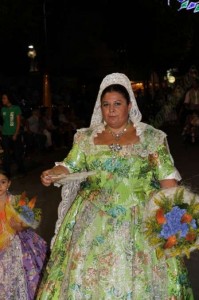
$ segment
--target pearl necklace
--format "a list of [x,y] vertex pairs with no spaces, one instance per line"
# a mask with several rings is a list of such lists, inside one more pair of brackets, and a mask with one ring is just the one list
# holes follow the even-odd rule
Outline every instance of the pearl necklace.
[[[121,136],[123,136],[126,132],[129,124],[128,122],[124,129],[116,133],[111,130],[111,129],[107,127],[109,133],[113,136],[116,141],[116,142],[120,140]],[[113,151],[117,152],[121,150],[122,148],[122,146],[118,143],[114,144],[109,145],[109,148]]]

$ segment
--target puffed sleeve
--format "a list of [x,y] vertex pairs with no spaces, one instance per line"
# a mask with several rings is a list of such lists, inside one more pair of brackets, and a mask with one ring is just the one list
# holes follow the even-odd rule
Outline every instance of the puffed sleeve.
[[163,143],[158,146],[156,151],[152,154],[150,154],[150,160],[154,168],[154,170],[156,177],[160,182],[160,180],[169,179],[175,179],[178,181],[182,180],[181,179],[181,177],[179,173],[174,164],[174,161],[169,149],[169,148],[166,138]]
[[85,142],[86,138],[87,138],[85,133],[79,133],[79,132],[75,134],[74,138],[74,142],[72,148],[65,159],[63,161],[63,165],[68,168],[68,169],[70,173],[79,172],[86,170],[86,157],[83,145]]

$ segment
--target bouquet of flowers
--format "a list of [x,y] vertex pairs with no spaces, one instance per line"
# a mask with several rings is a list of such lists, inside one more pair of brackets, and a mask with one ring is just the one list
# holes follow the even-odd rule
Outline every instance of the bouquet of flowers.
[[5,206],[5,211],[1,213],[0,218],[0,251],[5,249],[9,245],[17,230],[16,228],[19,227],[21,231],[21,229],[30,227],[36,229],[40,223],[41,217],[41,209],[34,207],[36,202],[36,196],[29,200],[25,192],[20,195],[11,195],[10,201],[7,202]]
[[144,218],[144,230],[150,245],[156,249],[157,258],[162,258],[165,254],[167,257],[180,256],[186,255],[189,259],[190,253],[194,250],[199,249],[199,196],[189,191],[186,187],[181,186],[162,190],[154,195],[150,200],[146,208],[146,212]]
[[41,220],[41,209],[39,208],[35,208],[36,198],[37,197],[33,197],[30,201],[28,198],[25,191],[20,195],[12,195],[11,201],[6,205],[6,214],[8,221],[12,218],[15,222],[19,222],[24,228],[30,227],[34,229],[36,229],[38,226]]

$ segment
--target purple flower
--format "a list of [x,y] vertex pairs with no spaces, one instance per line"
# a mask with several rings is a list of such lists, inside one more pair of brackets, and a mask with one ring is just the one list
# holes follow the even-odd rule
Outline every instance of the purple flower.
[[25,206],[20,206],[19,209],[18,213],[19,211],[19,213],[27,222],[32,223],[34,220],[34,214],[33,210],[31,210],[28,206],[24,205]]
[[196,221],[197,220],[193,219],[192,220],[190,223],[190,224],[193,229],[197,229],[197,226]]
[[188,231],[188,224],[184,223],[181,223],[181,219],[184,214],[187,211],[184,209],[182,209],[177,206],[174,206],[171,211],[165,214],[166,219],[166,223],[162,226],[162,229],[160,233],[160,236],[166,239],[170,238],[168,237],[176,234],[180,234],[180,237],[185,237]]

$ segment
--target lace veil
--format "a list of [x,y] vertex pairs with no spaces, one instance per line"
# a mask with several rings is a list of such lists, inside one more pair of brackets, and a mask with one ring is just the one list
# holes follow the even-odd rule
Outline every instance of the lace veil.
[[127,90],[130,96],[131,104],[132,102],[132,107],[129,113],[129,119],[133,122],[134,126],[141,121],[142,116],[137,104],[132,88],[131,83],[127,76],[125,74],[119,73],[113,73],[106,76],[101,83],[98,94],[94,109],[92,114],[90,126],[94,127],[95,126],[101,124],[103,121],[101,110],[101,95],[104,89],[108,86],[114,84],[119,84],[124,86]]

